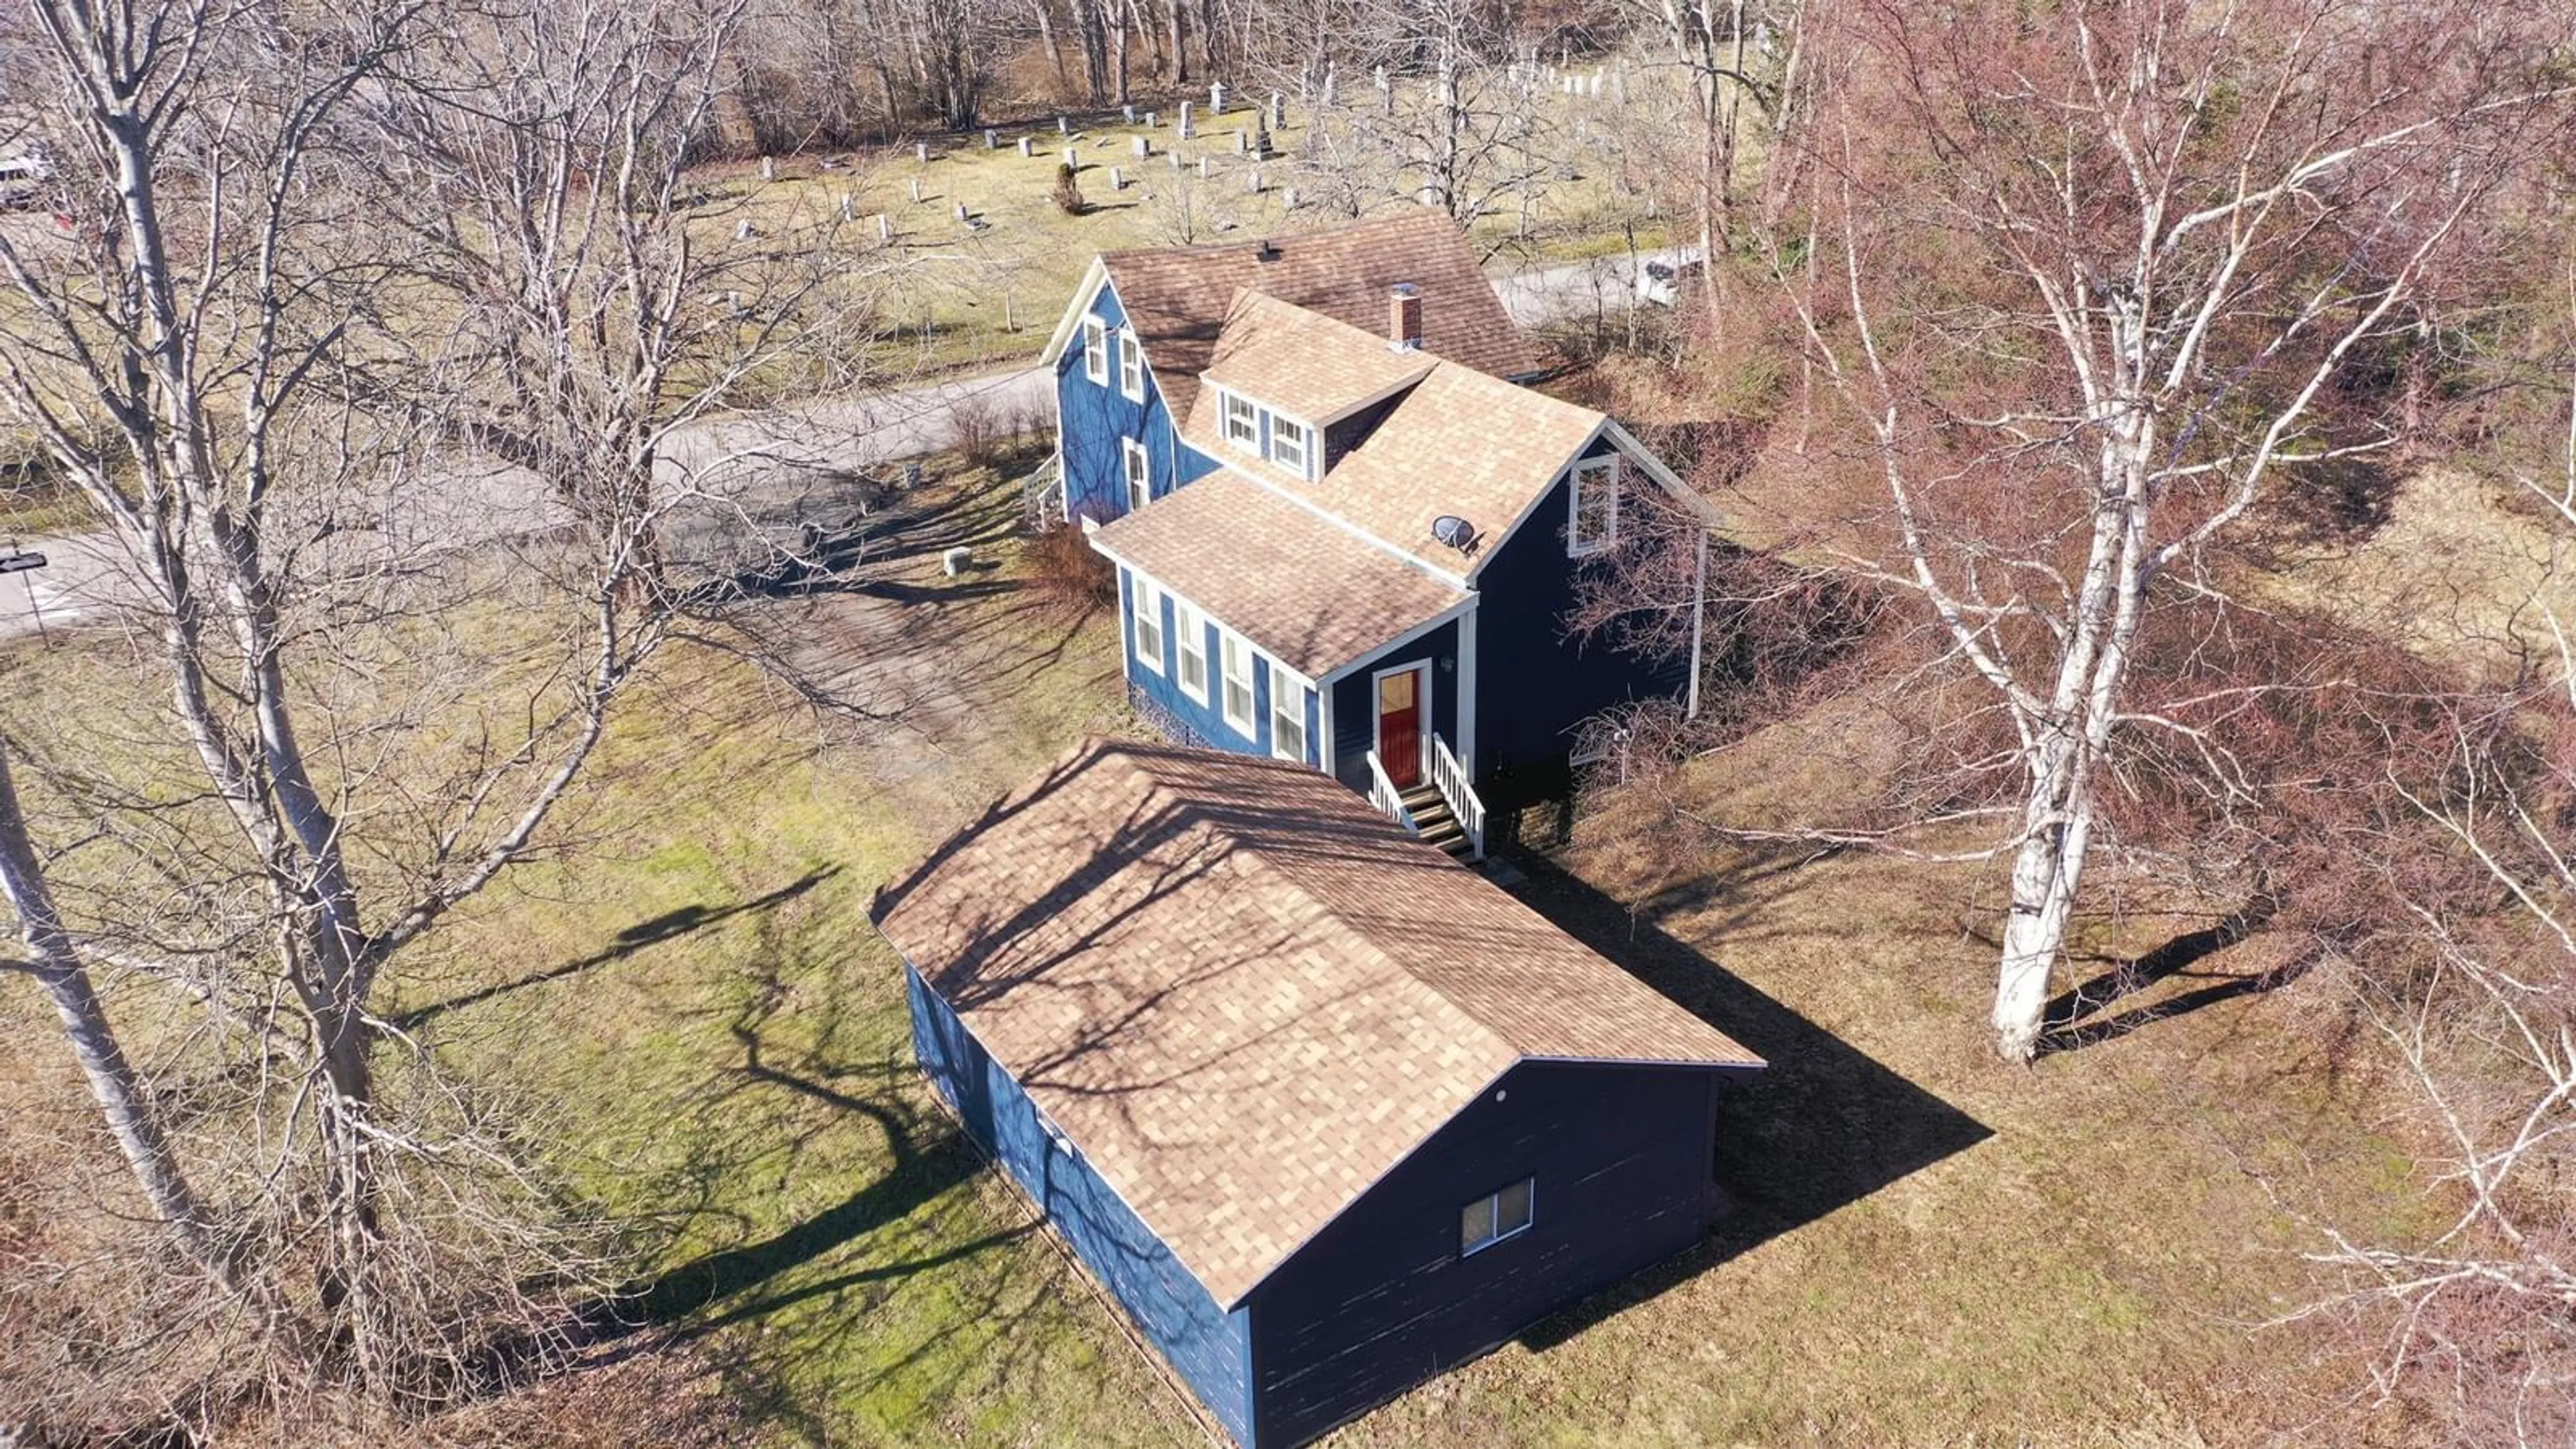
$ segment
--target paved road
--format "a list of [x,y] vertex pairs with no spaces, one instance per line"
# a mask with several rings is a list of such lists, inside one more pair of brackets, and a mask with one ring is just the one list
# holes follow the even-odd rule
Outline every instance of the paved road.
[[[721,479],[775,464],[865,470],[949,448],[970,425],[1053,427],[1053,399],[1045,369],[1033,367],[716,420],[676,436],[665,451],[675,478]],[[363,516],[291,520],[279,535],[308,538],[301,566],[337,575],[534,533],[560,517],[527,476],[497,465],[465,463],[388,487]],[[149,600],[147,579],[112,531],[30,540],[49,559],[45,568],[0,576],[0,641],[95,618]],[[1494,282],[1508,312],[1525,328],[1620,310],[1634,303],[1633,266],[1623,255],[1522,273]]]

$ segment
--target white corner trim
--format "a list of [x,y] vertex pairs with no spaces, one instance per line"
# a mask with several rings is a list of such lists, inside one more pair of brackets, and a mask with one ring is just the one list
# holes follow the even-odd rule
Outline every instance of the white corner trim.
[[1104,261],[1096,254],[1075,290],[1071,301],[1039,358],[1040,365],[1051,365],[1057,362],[1078,331],[1081,318],[1091,312],[1098,292],[1108,279]]

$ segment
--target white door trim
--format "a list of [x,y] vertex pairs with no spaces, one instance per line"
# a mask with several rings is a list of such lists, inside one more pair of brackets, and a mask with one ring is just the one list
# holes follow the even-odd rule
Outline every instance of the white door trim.
[[1386,760],[1382,737],[1383,714],[1380,681],[1388,675],[1418,670],[1423,677],[1417,687],[1417,706],[1419,717],[1415,770],[1417,783],[1429,777],[1429,742],[1435,730],[1431,673],[1435,660],[1418,659],[1371,672],[1369,710],[1372,723],[1371,749],[1377,753],[1382,765]]

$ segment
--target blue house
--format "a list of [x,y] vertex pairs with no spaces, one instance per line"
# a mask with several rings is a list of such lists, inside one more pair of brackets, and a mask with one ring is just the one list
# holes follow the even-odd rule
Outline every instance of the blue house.
[[880,891],[870,914],[904,960],[919,1061],[940,1096],[1079,1257],[1211,1418],[1248,1449],[1299,1444],[1494,1346],[1535,1321],[1701,1239],[1720,1198],[1712,1180],[1718,1091],[1763,1062],[1312,768],[1198,748],[1088,742]]
[[[1057,370],[1063,506],[1118,568],[1125,678],[1139,709],[1179,740],[1306,764],[1369,796],[1384,813],[1460,855],[1483,851],[1486,812],[1566,792],[1581,724],[1619,703],[1661,696],[1695,712],[1707,515],[1700,500],[1614,419],[1529,389],[1530,355],[1456,229],[1442,217],[1420,217],[1224,247],[1107,254],[1094,265],[1045,354]],[[1568,631],[1582,579],[1641,546],[1652,518],[1686,519],[1693,549],[1690,648],[1648,659]]]

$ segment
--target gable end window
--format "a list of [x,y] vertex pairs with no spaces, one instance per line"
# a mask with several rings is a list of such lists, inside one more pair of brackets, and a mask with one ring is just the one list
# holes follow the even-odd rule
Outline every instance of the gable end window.
[[1203,705],[1209,700],[1209,681],[1206,639],[1206,618],[1194,605],[1174,599],[1174,622],[1177,681],[1184,695]]
[[1250,647],[1245,640],[1229,631],[1221,631],[1222,698],[1221,711],[1226,722],[1248,740],[1255,735],[1254,690]]
[[1133,653],[1136,660],[1160,675],[1166,670],[1160,606],[1162,592],[1139,576],[1130,575],[1130,594],[1133,623]]
[[1149,454],[1143,444],[1133,439],[1122,439],[1122,452],[1127,505],[1130,511],[1141,508],[1150,500],[1149,472],[1150,468]]
[[1085,318],[1083,324],[1084,369],[1087,381],[1104,387],[1109,383],[1111,365],[1107,324],[1100,316],[1092,315]]
[[1461,1209],[1459,1256],[1464,1258],[1528,1230],[1534,1221],[1534,1179],[1525,1178],[1492,1194],[1467,1204]]
[[1576,464],[1571,476],[1569,525],[1567,535],[1569,556],[1579,557],[1603,551],[1615,545],[1620,496],[1620,469],[1617,454]]
[[1272,692],[1272,755],[1277,758],[1302,764],[1307,762],[1306,711],[1310,688],[1275,664],[1271,668]]
[[1252,401],[1237,394],[1224,394],[1224,436],[1228,442],[1251,451],[1258,451],[1260,433],[1257,407]]
[[1144,368],[1140,342],[1132,329],[1122,329],[1119,335],[1120,388],[1129,401],[1144,402]]
[[1310,431],[1302,425],[1273,414],[1270,432],[1269,460],[1303,477],[1307,475]]

